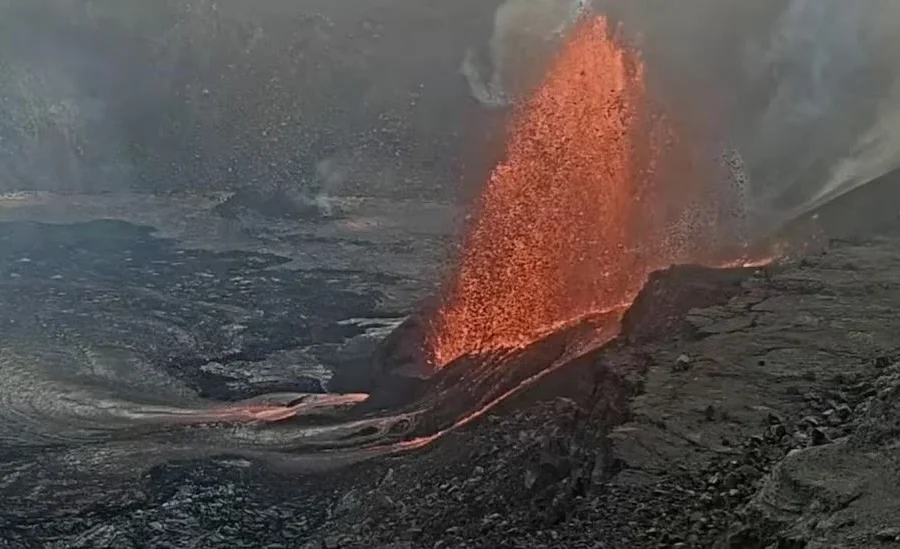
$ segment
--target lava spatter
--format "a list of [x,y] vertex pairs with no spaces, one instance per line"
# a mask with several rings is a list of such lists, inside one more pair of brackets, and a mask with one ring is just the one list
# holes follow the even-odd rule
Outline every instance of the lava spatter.
[[629,304],[651,271],[676,261],[683,247],[664,234],[677,214],[679,197],[697,196],[698,180],[683,172],[681,194],[668,192],[658,174],[680,169],[691,164],[680,144],[671,124],[652,109],[645,83],[645,67],[638,54],[621,42],[604,17],[585,18],[550,65],[543,82],[513,115],[504,160],[493,170],[476,206],[473,225],[468,229],[457,268],[443,290],[443,300],[431,322],[427,341],[433,365],[442,366],[464,354],[525,344],[556,327],[596,311],[606,311]]

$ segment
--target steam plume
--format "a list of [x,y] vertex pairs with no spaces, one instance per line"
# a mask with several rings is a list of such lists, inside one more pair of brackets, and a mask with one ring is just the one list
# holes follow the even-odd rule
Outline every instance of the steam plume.
[[[675,2],[656,0],[593,0],[594,9],[620,22],[626,33],[641,47],[655,95],[695,130],[694,138],[707,143],[711,153],[733,146],[747,168],[746,206],[758,232],[776,226],[899,167],[900,161],[900,58],[894,52],[900,51],[900,3],[884,0],[849,2],[838,0],[756,0],[686,0]],[[494,74],[487,87],[492,98],[502,96],[498,84],[516,63],[494,53],[500,51],[528,53],[521,43],[522,32],[510,32],[503,21],[535,21],[545,25],[549,17],[564,25],[570,13],[560,7],[576,5],[572,0],[507,0],[497,13],[491,47]],[[512,41],[506,48],[497,45],[507,39]],[[544,43],[530,46],[541,52]]]

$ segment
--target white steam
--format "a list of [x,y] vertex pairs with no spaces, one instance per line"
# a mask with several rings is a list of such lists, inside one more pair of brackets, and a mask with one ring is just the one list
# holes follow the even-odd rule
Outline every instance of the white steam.
[[534,79],[539,77],[545,57],[552,52],[588,7],[588,0],[506,0],[495,12],[493,30],[488,47],[487,56],[490,68],[490,76],[486,77],[485,63],[481,62],[474,48],[468,50],[459,71],[466,77],[473,96],[485,107],[496,108],[509,106],[523,92],[533,85]]
[[851,2],[840,0],[757,0],[685,0],[677,3],[648,0],[631,0],[625,8],[613,1],[597,0],[596,8],[609,10],[633,36],[639,36],[653,75],[662,75],[655,88],[664,98],[671,89],[674,103],[719,140],[735,143],[744,159],[749,180],[746,199],[758,232],[770,230],[900,166],[900,58],[894,52],[900,51],[900,3],[890,0]]
[[896,123],[900,101],[898,82],[900,64],[892,53],[900,47],[900,28],[895,23],[886,28],[879,20],[896,21],[900,18],[900,4],[879,1],[858,3],[835,0],[794,0],[776,21],[768,42],[761,51],[750,49],[744,60],[748,83],[756,84],[775,77],[757,124],[750,125],[742,140],[753,169],[762,177],[759,187],[754,190],[755,207],[775,218],[791,218],[887,173],[900,165],[900,141]]
[[[639,46],[647,62],[653,91],[709,144],[712,151],[735,147],[747,173],[743,198],[758,231],[767,231],[847,192],[900,167],[900,55],[900,3],[895,0],[867,0],[863,3],[844,0],[627,0],[594,0],[591,7],[612,17]],[[558,33],[569,28],[585,5],[571,0],[507,0],[497,11],[489,56],[493,72],[489,79],[481,78],[471,53],[462,67],[474,95],[486,106],[503,106],[530,81],[521,79],[557,43]]]
[[340,188],[344,183],[347,177],[345,169],[340,166],[337,159],[333,158],[327,158],[317,163],[315,172],[317,191],[314,198],[314,203],[318,208],[321,215],[328,217],[333,216],[335,208],[333,195],[339,192]]

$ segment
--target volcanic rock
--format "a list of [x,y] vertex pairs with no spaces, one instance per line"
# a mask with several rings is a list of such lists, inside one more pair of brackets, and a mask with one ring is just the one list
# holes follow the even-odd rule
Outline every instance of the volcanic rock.
[[425,353],[425,320],[432,310],[430,306],[423,306],[420,312],[407,318],[382,341],[373,355],[370,376],[372,387],[369,400],[365,404],[366,409],[397,408],[416,400],[427,390],[428,384],[425,380],[434,373],[434,368],[427,363],[429,359]]
[[700,309],[724,302],[741,290],[741,282],[753,274],[753,269],[716,269],[697,266],[674,266],[666,270],[653,273],[624,316],[622,322],[622,332],[630,343],[642,343],[686,333],[691,327],[684,322],[687,313],[693,309]]
[[673,371],[678,372],[682,372],[687,370],[690,368],[691,360],[687,355],[682,354],[677,358],[673,367]]
[[[887,542],[900,512],[900,479],[895,447],[900,436],[900,372],[895,360],[876,366],[875,356],[894,356],[898,330],[896,282],[900,264],[900,248],[888,242],[862,246],[837,245],[803,269],[786,266],[765,277],[744,277],[718,288],[708,279],[700,294],[719,298],[660,309],[669,320],[658,324],[650,297],[641,296],[622,336],[599,348],[578,345],[591,330],[572,328],[516,352],[464,358],[448,370],[418,378],[433,407],[397,438],[432,432],[468,409],[518,385],[554,363],[556,369],[472,421],[416,451],[400,451],[335,470],[307,470],[289,453],[267,460],[259,456],[186,459],[140,469],[126,479],[91,476],[92,491],[65,467],[106,459],[95,451],[30,454],[0,447],[0,547],[294,547],[355,549],[387,547],[440,548],[556,547],[626,549],[649,547],[868,547]],[[735,330],[699,331],[700,323],[748,316],[756,320],[729,323]],[[690,375],[671,371],[681,354],[691,358]],[[398,403],[408,406],[419,397],[398,385]],[[655,277],[655,287],[680,291],[661,274]],[[824,419],[828,411],[842,423],[834,428]],[[255,428],[235,429],[248,436]],[[460,379],[484,381],[460,385]]]

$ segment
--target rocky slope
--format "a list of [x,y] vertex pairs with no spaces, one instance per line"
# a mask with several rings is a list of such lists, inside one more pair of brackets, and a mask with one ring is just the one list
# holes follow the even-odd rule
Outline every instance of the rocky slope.
[[[896,244],[884,242],[865,246],[840,246],[781,270],[756,273],[717,305],[695,310],[653,334],[627,334],[624,340],[581,360],[558,381],[556,398],[499,415],[426,451],[383,465],[371,480],[344,493],[334,511],[340,515],[320,542],[326,547],[368,547],[405,541],[407,547],[887,547],[897,543],[898,465],[896,458],[898,385],[893,301],[899,297],[892,273],[899,267]],[[678,272],[658,279],[648,289],[666,297],[684,292]],[[657,303],[643,312],[654,319],[662,315]]]
[[[900,244],[885,240],[863,245],[839,244],[791,265],[750,273],[681,268],[655,276],[626,319],[624,335],[602,349],[586,354],[470,426],[454,431],[425,448],[332,471],[311,473],[284,462],[226,457],[172,463],[147,469],[130,480],[68,479],[68,488],[39,482],[13,494],[6,490],[2,507],[3,547],[268,547],[342,548],[569,547],[576,548],[695,547],[890,547],[898,544],[897,406],[900,401],[896,306],[899,299]],[[7,488],[15,487],[24,465],[3,480]],[[40,495],[54,489],[54,502]],[[527,356],[540,359],[539,347]]]

